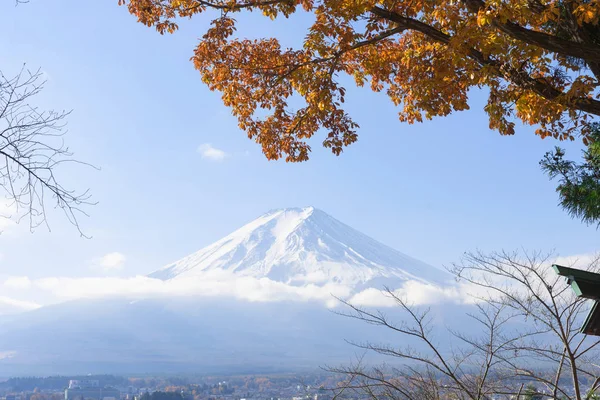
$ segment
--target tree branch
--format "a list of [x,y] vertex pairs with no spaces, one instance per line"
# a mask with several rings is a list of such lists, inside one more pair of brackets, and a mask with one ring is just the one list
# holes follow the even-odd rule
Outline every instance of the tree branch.
[[[559,90],[542,80],[533,78],[525,71],[521,71],[485,56],[479,51],[475,49],[470,49],[468,56],[482,66],[490,66],[495,68],[498,75],[525,89],[532,91],[544,98],[551,101],[563,101],[565,94]],[[431,39],[440,43],[449,44],[453,37],[435,28],[420,21],[400,15],[400,14],[376,6],[371,9],[371,12],[380,17],[396,23],[402,27],[422,33]],[[588,113],[600,116],[600,101],[590,98],[575,98],[568,101],[564,100],[567,104],[578,110]],[[598,54],[600,58],[600,52]]]
[[[540,47],[557,54],[579,58],[588,62],[595,63],[600,63],[600,46],[590,43],[576,42],[564,39],[542,32],[531,30],[509,21],[503,23],[497,19],[493,19],[492,24],[504,33],[515,39]],[[464,0],[469,10],[475,14],[482,10],[486,7],[484,0]]]

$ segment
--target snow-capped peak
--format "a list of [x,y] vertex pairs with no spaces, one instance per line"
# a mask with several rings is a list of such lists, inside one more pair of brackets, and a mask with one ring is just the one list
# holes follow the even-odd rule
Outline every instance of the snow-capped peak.
[[322,211],[312,207],[273,210],[263,215],[215,243],[151,274],[151,277],[165,280],[201,276],[208,273],[221,272],[257,278],[266,278],[292,285],[316,284],[321,285],[332,283],[348,285],[357,288],[368,286],[393,285],[398,281],[415,280],[427,283],[442,283],[448,278],[445,272],[408,256],[380,243],[344,224]]

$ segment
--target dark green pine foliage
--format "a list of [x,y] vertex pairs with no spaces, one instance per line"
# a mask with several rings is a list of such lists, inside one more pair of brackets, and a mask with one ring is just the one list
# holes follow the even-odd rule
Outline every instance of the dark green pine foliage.
[[565,151],[557,146],[553,152],[548,152],[540,162],[543,171],[549,175],[550,179],[558,178],[559,184],[556,190],[559,195],[560,204],[573,218],[577,218],[588,224],[595,224],[600,226],[600,123],[593,124],[592,132],[589,138],[589,144],[583,152],[583,162],[576,162],[565,159]]
[[521,394],[520,400],[536,400],[540,397],[538,394],[536,387],[531,384],[530,384],[524,389],[522,396]]

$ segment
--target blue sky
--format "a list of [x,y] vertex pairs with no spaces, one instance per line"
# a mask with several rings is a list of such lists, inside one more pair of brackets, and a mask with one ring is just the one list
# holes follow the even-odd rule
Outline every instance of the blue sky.
[[[312,159],[307,163],[266,162],[257,145],[248,139],[217,95],[204,86],[189,60],[198,38],[206,31],[206,17],[185,24],[176,35],[163,36],[137,23],[116,0],[85,2],[71,0],[33,1],[17,7],[10,1],[1,2],[0,9],[4,22],[0,27],[1,68],[6,75],[15,74],[24,61],[31,68],[41,67],[48,78],[47,88],[38,100],[41,106],[74,110],[69,120],[68,144],[78,157],[102,169],[76,168],[61,171],[66,182],[83,189],[90,187],[98,205],[89,209],[90,217],[81,220],[82,229],[94,238],[84,240],[57,212],[49,211],[52,233],[41,228],[31,235],[24,226],[7,228],[0,238],[0,276],[42,277],[145,274],[209,244],[272,208],[314,205],[357,229],[409,255],[438,266],[457,261],[464,251],[510,249],[555,250],[562,255],[586,254],[598,250],[598,229],[581,224],[558,208],[554,185],[539,171],[538,161],[558,142],[536,138],[531,127],[519,127],[514,137],[502,137],[487,128],[483,93],[473,93],[470,111],[416,125],[399,124],[396,109],[384,95],[348,86],[347,107],[360,125],[359,141],[337,158],[319,145],[321,138],[313,140]],[[239,35],[253,37],[280,34],[290,43],[305,34],[256,15],[243,21]],[[202,157],[197,148],[207,144],[225,153],[221,160]],[[95,267],[107,253],[121,269],[108,272]],[[571,155],[579,153],[578,144],[563,143]]]

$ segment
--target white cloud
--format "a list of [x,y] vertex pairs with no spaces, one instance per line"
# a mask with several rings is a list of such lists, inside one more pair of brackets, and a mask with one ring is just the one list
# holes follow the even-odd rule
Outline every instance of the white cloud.
[[214,147],[209,143],[204,143],[199,146],[197,150],[203,159],[206,159],[214,161],[222,161],[229,155],[224,151]]
[[19,300],[11,298],[4,296],[0,296],[0,315],[10,314],[33,310],[42,307],[38,304],[33,302]]
[[[469,304],[474,302],[465,285],[457,285],[442,287],[415,281],[408,281],[399,288],[393,291],[394,295],[412,305],[427,305],[443,303]],[[353,295],[349,300],[349,302],[356,305],[372,307],[392,307],[397,305],[396,300],[387,292],[372,288],[370,288]]]
[[[90,277],[86,278],[52,277],[37,279],[21,276],[12,276],[0,281],[0,288],[13,291],[10,295],[18,294],[20,298],[28,297],[37,299],[44,298],[48,303],[85,298],[124,297],[135,299],[141,298],[187,296],[194,297],[227,297],[250,302],[307,301],[319,302],[331,308],[340,305],[336,298],[348,299],[353,304],[369,307],[392,307],[397,304],[388,294],[380,290],[371,288],[356,292],[352,286],[334,283],[324,285],[312,284],[296,286],[263,278],[244,277],[225,271],[212,271],[202,275],[183,279],[173,279],[165,281],[144,276],[122,277]],[[486,296],[491,294],[479,287],[464,283],[449,285],[443,287],[412,280],[408,280],[394,290],[394,294],[413,305],[456,304],[470,304],[478,302],[475,296]],[[121,268],[125,260],[125,256],[117,251],[95,260],[97,266],[110,270]],[[571,266],[575,260],[580,268],[585,268],[587,263],[595,259],[595,255],[582,255],[578,256],[557,258],[556,262]],[[22,305],[21,309],[30,309],[40,306],[36,303],[20,302],[16,300],[0,297],[0,309],[3,304]]]
[[96,269],[101,269],[105,271],[112,271],[122,269],[126,259],[125,255],[119,252],[112,252],[92,261],[92,267]]
[[4,282],[4,286],[14,289],[27,289],[31,287],[32,283],[32,282],[28,277],[24,276],[15,276],[7,278]]
[[560,265],[568,267],[583,269],[593,269],[598,267],[600,262],[600,253],[587,253],[583,254],[568,256],[561,256],[557,257],[554,263]]
[[339,285],[315,286],[317,285],[293,286],[263,278],[259,279],[248,277],[234,277],[230,275],[226,278],[224,273],[220,276],[208,275],[183,279],[174,279],[165,281],[144,276],[138,276],[126,278],[112,277],[74,278],[57,277],[34,280],[33,285],[38,290],[49,292],[58,299],[67,300],[82,298],[93,298],[118,296],[135,297],[188,296],[215,297],[220,296],[226,296],[252,302],[262,302],[294,300],[303,301],[319,301],[326,302],[332,299],[332,295],[343,297],[350,295],[349,288]]
[[[319,302],[331,308],[340,304],[336,298],[350,299],[352,303],[365,306],[386,307],[395,305],[392,299],[380,290],[368,289],[356,294],[349,285],[335,284],[294,286],[264,278],[243,277],[227,272],[213,272],[199,276],[182,279],[173,279],[165,281],[144,276],[126,277],[100,277],[80,278],[54,277],[31,280],[23,277],[11,277],[3,283],[12,287],[28,287],[33,293],[50,295],[57,301],[71,300],[85,298],[119,297],[136,298],[187,296],[208,297],[228,297],[251,302],[271,302],[284,301]],[[395,292],[414,304],[432,304],[446,302],[465,303],[469,302],[467,296],[461,288],[455,287],[442,288],[413,281],[408,281]]]

